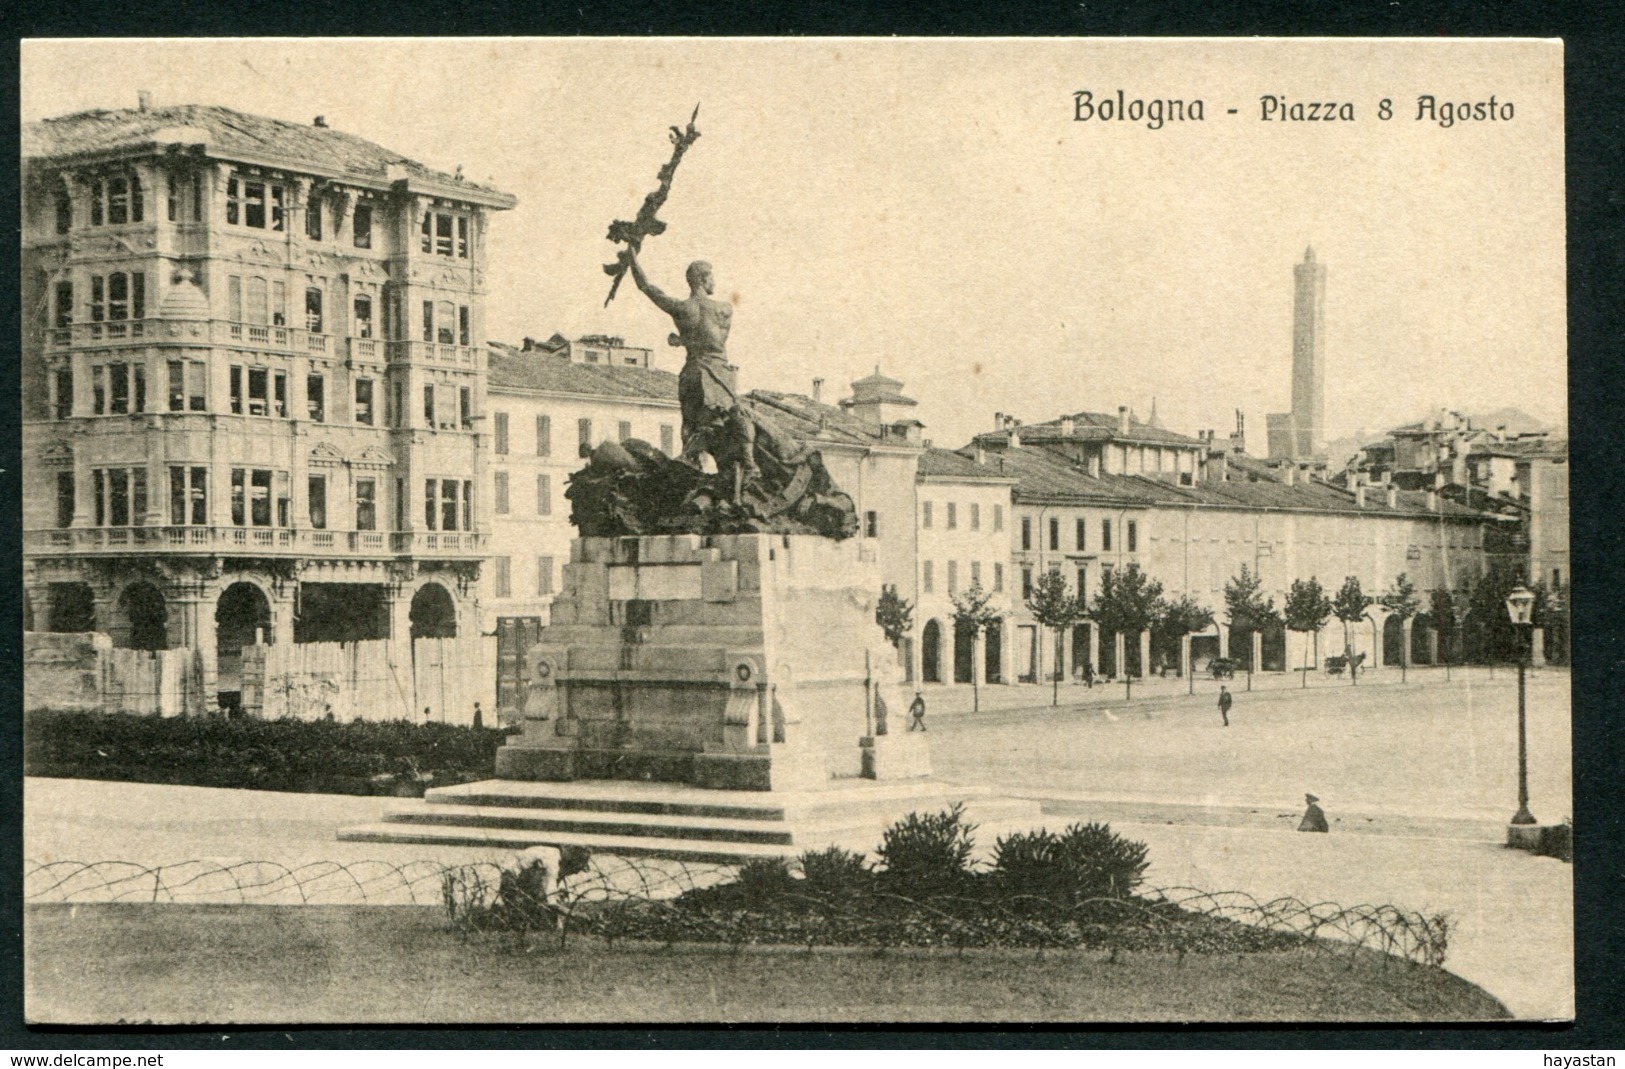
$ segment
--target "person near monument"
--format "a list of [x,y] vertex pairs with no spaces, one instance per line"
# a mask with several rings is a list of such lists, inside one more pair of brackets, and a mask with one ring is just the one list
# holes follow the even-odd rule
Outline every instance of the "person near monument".
[[483,713],[480,702],[476,701],[474,704],[473,719],[473,726],[476,730],[484,728],[483,719]]
[[922,732],[926,731],[925,721],[926,705],[922,692],[917,691],[914,699],[909,708],[910,720],[907,731],[911,732],[918,730]]
[[1233,697],[1225,686],[1221,685],[1220,693],[1218,699],[1218,706],[1223,722],[1223,726],[1229,726],[1228,714],[1233,704]]
[[1318,806],[1318,797],[1311,793],[1306,793],[1305,797],[1307,806],[1305,813],[1297,829],[1300,832],[1316,832],[1325,833],[1329,832],[1329,826],[1323,810]]

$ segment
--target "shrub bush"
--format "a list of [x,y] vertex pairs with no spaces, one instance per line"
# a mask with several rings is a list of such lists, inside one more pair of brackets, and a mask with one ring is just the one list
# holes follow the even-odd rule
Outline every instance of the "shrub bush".
[[1146,843],[1126,839],[1112,832],[1107,824],[1090,823],[1068,827],[1059,840],[1059,863],[1071,885],[1074,898],[1128,898],[1142,882],[1148,864]]
[[1072,904],[1091,899],[1121,899],[1131,896],[1142,881],[1148,864],[1146,844],[1124,838],[1112,832],[1108,824],[1072,824],[1060,837],[1046,830],[1011,835],[1000,839],[995,845],[994,872],[1004,894],[1040,896],[1060,904]]
[[951,892],[959,888],[970,873],[969,865],[974,843],[973,835],[976,826],[964,820],[962,802],[931,816],[912,813],[886,830],[877,854],[884,867],[881,874],[889,887],[901,894],[924,895]]
[[736,884],[746,905],[759,905],[791,890],[792,880],[787,861],[781,857],[746,861],[739,869]]
[[826,895],[844,895],[866,890],[869,886],[872,875],[864,855],[833,846],[821,851],[808,851],[800,855],[799,863],[803,876],[801,890],[811,894]]

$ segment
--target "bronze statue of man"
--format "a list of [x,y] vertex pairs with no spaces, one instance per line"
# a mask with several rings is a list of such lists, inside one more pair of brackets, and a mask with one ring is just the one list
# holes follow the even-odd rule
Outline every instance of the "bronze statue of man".
[[726,343],[731,327],[732,305],[714,298],[714,282],[711,265],[701,260],[690,264],[686,273],[691,292],[685,300],[673,298],[649,282],[636,257],[636,252],[629,247],[626,252],[636,286],[658,307],[671,317],[678,331],[669,338],[670,344],[684,346],[688,356],[679,377],[679,397],[682,419],[683,457],[694,461],[700,453],[709,453],[719,466],[736,465],[741,479],[758,475],[754,454],[755,424],[739,403],[735,368],[727,362]]

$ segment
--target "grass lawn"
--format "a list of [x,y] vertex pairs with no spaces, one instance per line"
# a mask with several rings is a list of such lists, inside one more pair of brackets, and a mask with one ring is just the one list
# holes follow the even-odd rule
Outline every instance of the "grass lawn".
[[625,947],[575,940],[562,952],[550,938],[520,950],[504,937],[459,938],[436,907],[149,905],[145,904],[31,905],[25,909],[27,1019],[34,1023],[483,1023],[1133,1021],[1452,1021],[1505,1019],[1508,1011],[1483,990],[1451,974],[1362,952],[1354,958],[1298,951],[1240,956],[1126,954],[1115,962],[1092,952],[971,952],[962,957],[934,952],[773,949],[734,954],[716,949]]

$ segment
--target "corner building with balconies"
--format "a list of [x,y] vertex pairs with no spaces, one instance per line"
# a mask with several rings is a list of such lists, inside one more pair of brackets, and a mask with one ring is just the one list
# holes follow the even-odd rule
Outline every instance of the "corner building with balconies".
[[443,637],[478,628],[477,589],[489,531],[483,487],[486,351],[483,345],[486,235],[490,213],[514,207],[513,196],[434,170],[323,123],[300,125],[209,106],[149,107],[80,113],[26,125],[23,137],[23,409],[26,612],[35,631],[105,631],[117,646],[196,649],[207,695],[232,692],[238,652],[245,644]]

